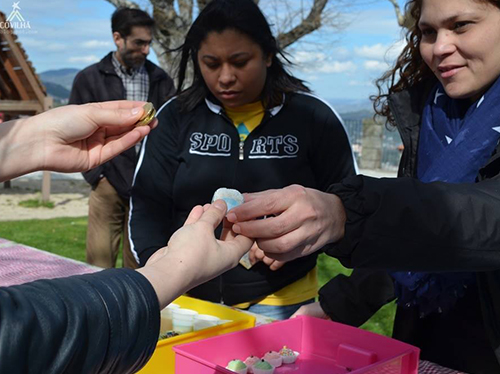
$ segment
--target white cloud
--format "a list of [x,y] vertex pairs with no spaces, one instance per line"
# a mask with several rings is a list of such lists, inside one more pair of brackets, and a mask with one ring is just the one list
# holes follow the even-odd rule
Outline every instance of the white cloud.
[[294,63],[298,65],[306,65],[310,63],[314,63],[319,61],[323,61],[327,58],[326,54],[319,52],[295,51],[291,57]]
[[354,62],[350,61],[343,62],[335,61],[331,61],[320,67],[317,71],[325,73],[340,73],[344,72],[355,71],[357,67],[356,66]]
[[388,70],[389,66],[386,62],[383,62],[375,60],[368,60],[363,63],[364,68],[369,71],[383,71]]
[[362,58],[373,60],[392,62],[399,56],[403,49],[406,44],[404,40],[401,40],[397,42],[392,44],[386,44],[379,43],[372,45],[365,45],[361,47],[355,47],[354,51],[356,55]]
[[311,73],[315,74],[322,73],[330,74],[335,73],[351,72],[356,70],[356,66],[354,62],[350,61],[340,61],[334,60],[329,56],[321,52],[313,52],[297,51],[293,56],[293,60],[296,65],[296,68],[306,73]]
[[111,48],[113,47],[113,43],[109,41],[94,40],[90,40],[83,43],[82,42],[82,47],[85,48],[91,49],[100,48]]
[[378,60],[382,60],[385,58],[388,48],[388,46],[387,46],[380,43],[373,45],[369,46],[365,45],[361,47],[355,47],[354,50],[357,56],[365,58],[373,59]]
[[77,63],[93,63],[98,61],[101,59],[97,56],[93,55],[88,55],[90,56],[78,56],[70,57],[68,60],[68,62]]

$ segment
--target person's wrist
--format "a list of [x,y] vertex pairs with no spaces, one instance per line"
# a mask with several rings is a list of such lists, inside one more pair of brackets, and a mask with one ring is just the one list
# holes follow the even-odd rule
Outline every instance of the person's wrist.
[[328,243],[335,243],[339,241],[344,237],[345,233],[346,215],[345,210],[343,204],[341,200],[337,195],[327,193],[329,201],[328,207],[331,213],[330,223],[328,232],[329,234],[329,238]]
[[26,166],[31,170],[27,171],[44,170],[48,170],[45,164],[46,154],[46,140],[44,127],[47,125],[42,121],[37,121],[32,117],[18,119],[20,132],[16,136],[19,140],[19,144],[23,144],[24,150],[20,151],[24,155],[23,159]]
[[176,282],[175,269],[173,269],[171,274],[167,275],[155,266],[146,266],[135,270],[140,273],[149,281],[156,293],[161,310],[164,308],[176,298],[180,295],[185,292],[185,288],[182,283]]
[[[157,295],[161,310],[179,296],[188,291],[195,286],[194,277],[191,271],[184,266],[183,261],[177,258],[168,258],[172,256],[166,255],[151,264],[147,264],[143,267],[136,270],[146,277],[153,287]],[[164,265],[168,263],[168,267]]]
[[12,172],[16,175],[21,175],[38,170],[42,170],[43,148],[45,141],[43,138],[42,124],[33,119],[33,117],[27,117],[15,120],[14,128],[7,136],[9,137],[8,141],[10,150],[10,153],[16,161],[14,165],[15,169],[17,169]]

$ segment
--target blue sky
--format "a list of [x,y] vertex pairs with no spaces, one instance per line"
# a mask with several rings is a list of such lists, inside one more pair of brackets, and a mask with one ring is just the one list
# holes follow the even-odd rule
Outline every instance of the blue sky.
[[[401,48],[401,31],[397,23],[392,5],[386,0],[361,0],[362,4],[344,9],[343,20],[347,21],[347,25],[341,32],[333,32],[328,29],[307,38],[289,51],[297,64],[294,71],[299,77],[308,81],[312,89],[319,95],[327,99],[364,99],[375,92],[373,82],[388,67]],[[109,51],[115,48],[111,38],[110,19],[114,7],[105,0],[22,0],[18,3],[25,20],[30,22],[31,29],[17,31],[19,38],[38,72],[63,68],[82,68],[97,61]],[[0,10],[9,15],[12,10],[12,0],[0,0]],[[139,4],[147,4],[145,0],[138,0]],[[156,58],[151,55],[151,60],[155,62]],[[264,7],[266,0],[260,0]]]

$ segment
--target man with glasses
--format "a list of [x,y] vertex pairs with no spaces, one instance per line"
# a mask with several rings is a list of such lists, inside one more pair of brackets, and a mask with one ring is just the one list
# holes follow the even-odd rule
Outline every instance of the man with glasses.
[[[139,9],[119,8],[112,14],[111,22],[113,39],[117,51],[111,52],[99,62],[84,69],[75,77],[69,101],[70,104],[78,104],[116,100],[150,101],[157,110],[174,92],[173,80],[160,68],[147,59],[152,41],[155,21],[145,12]],[[138,258],[131,252],[128,237],[128,203],[133,176],[137,158],[138,149],[131,148],[105,164],[82,174],[92,188],[89,200],[89,210],[86,253],[87,263],[106,268],[115,267],[118,253],[122,242],[124,267],[134,268],[138,267]]]

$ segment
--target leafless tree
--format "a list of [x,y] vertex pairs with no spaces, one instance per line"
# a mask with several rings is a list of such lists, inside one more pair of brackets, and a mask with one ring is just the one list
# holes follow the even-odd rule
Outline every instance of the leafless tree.
[[[195,15],[212,0],[136,0],[140,2],[129,0],[106,0],[117,7],[128,7],[149,10],[156,22],[156,27],[152,47],[156,54],[161,67],[174,76],[177,69],[177,62],[176,55],[168,52],[182,45],[186,34],[193,21]],[[288,47],[300,39],[326,25],[330,28],[339,29],[344,26],[339,15],[340,4],[347,6],[350,2],[346,0],[265,0],[259,4],[266,14],[272,13],[273,17],[271,21],[277,33],[277,40],[282,49]],[[260,0],[254,0],[257,4]]]

